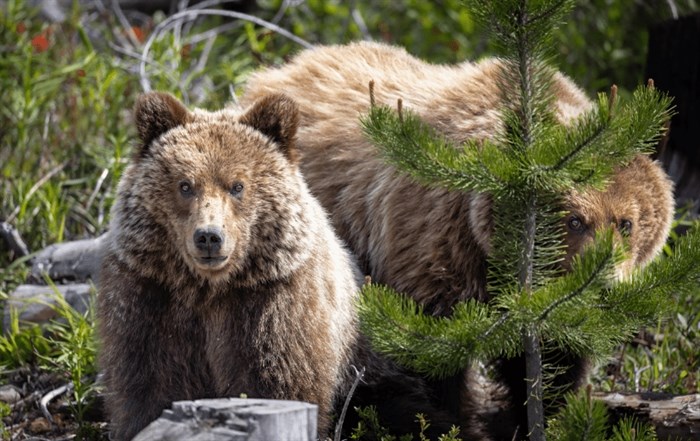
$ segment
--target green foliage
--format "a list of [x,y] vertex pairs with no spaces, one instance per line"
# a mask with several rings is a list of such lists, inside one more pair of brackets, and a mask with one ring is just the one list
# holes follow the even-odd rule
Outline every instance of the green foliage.
[[56,313],[56,318],[47,326],[31,325],[20,326],[17,310],[10,310],[10,329],[0,337],[0,374],[6,375],[19,368],[38,367],[39,371],[57,373],[67,381],[72,398],[69,402],[72,415],[78,426],[76,433],[79,439],[100,439],[99,431],[86,421],[85,415],[91,404],[96,392],[95,382],[97,369],[96,360],[96,347],[93,306],[94,296],[90,301],[88,310],[83,315],[66,302],[61,293],[56,288],[50,305]]
[[[625,258],[621,246],[615,246],[612,230],[599,234],[594,244],[572,262],[570,273],[562,275],[558,265],[563,258],[562,195],[594,184],[601,188],[615,168],[630,161],[635,155],[648,153],[658,140],[670,115],[670,99],[650,86],[638,88],[627,103],[621,104],[613,87],[610,98],[601,96],[597,105],[568,127],[558,124],[553,116],[552,71],[544,62],[551,46],[552,31],[572,2],[507,0],[500,2],[470,1],[474,15],[489,25],[504,55],[499,79],[502,103],[501,118],[505,126],[504,133],[482,143],[473,140],[458,148],[397,104],[397,112],[372,104],[369,115],[361,121],[367,135],[391,163],[427,186],[442,186],[454,191],[488,192],[492,203],[493,230],[489,258],[488,290],[493,301],[487,306],[471,302],[455,307],[450,318],[426,317],[419,306],[377,286],[365,287],[359,311],[364,328],[375,348],[426,375],[441,376],[451,375],[475,360],[523,352],[526,356],[528,388],[528,417],[541,414],[542,364],[539,345],[554,346],[576,354],[602,357],[631,336],[640,326],[650,324],[664,308],[671,292],[687,292],[700,282],[699,248],[700,228],[696,228],[676,244],[677,249],[671,258],[658,260],[619,284],[613,283],[614,268]],[[531,439],[545,439],[538,431],[544,423],[536,418],[527,422]]]
[[535,61],[530,55],[539,53],[544,54],[551,50],[550,43],[556,30],[573,7],[574,1],[570,0],[551,1],[543,0],[526,3],[519,0],[486,1],[482,0],[465,0],[465,5],[478,22],[486,25],[489,30],[488,34],[507,57],[512,59],[527,58],[527,64]]
[[[621,105],[617,99],[611,104],[605,94],[599,97],[598,106],[575,121],[572,127],[550,124],[543,126],[528,150],[518,153],[511,151],[512,145],[503,146],[497,142],[471,140],[458,147],[425,124],[413,112],[405,110],[398,112],[386,106],[372,106],[362,121],[363,128],[369,138],[378,145],[388,161],[425,185],[446,187],[451,190],[487,192],[496,195],[513,196],[513,189],[526,185],[538,192],[557,193],[583,183],[601,185],[612,172],[616,164],[628,162],[635,154],[650,153],[662,133],[660,129],[670,116],[670,98],[651,87],[639,87],[630,100]],[[611,157],[619,158],[619,162],[611,161]]]
[[91,404],[96,388],[94,383],[97,371],[96,353],[97,349],[94,322],[94,311],[95,299],[92,295],[86,313],[80,313],[69,304],[54,286],[55,293],[54,297],[55,303],[54,309],[57,313],[58,319],[52,322],[48,329],[47,341],[53,349],[53,353],[48,356],[42,357],[46,369],[56,371],[66,376],[71,385],[73,399],[70,403],[73,416],[79,427],[79,431],[88,430],[85,423],[85,414]]
[[[381,425],[380,418],[374,406],[363,407],[355,408],[360,420],[357,425],[353,429],[349,439],[355,441],[361,441],[365,439],[371,439],[379,441],[414,441],[413,435],[407,434],[399,436],[389,433],[387,429]],[[426,430],[430,427],[430,423],[421,413],[416,416],[416,422],[419,426],[418,441],[431,441],[425,434]],[[448,433],[440,435],[436,441],[460,441],[458,427],[453,427]]]
[[362,330],[371,337],[373,346],[378,351],[389,355],[401,364],[425,375],[436,377],[444,377],[454,374],[475,359],[515,353],[519,347],[518,342],[508,338],[519,330],[510,322],[506,322],[507,315],[474,300],[458,304],[450,317],[435,317],[424,314],[423,309],[409,298],[400,295],[388,287],[380,285],[365,285],[362,289],[360,298],[359,309]]
[[491,306],[472,300],[456,305],[450,317],[435,317],[424,314],[422,308],[413,301],[384,286],[366,284],[362,290],[359,307],[363,331],[369,335],[376,349],[393,357],[400,363],[428,376],[443,377],[453,374],[476,359],[488,359],[520,353],[519,329],[534,323],[545,340],[575,353],[600,358],[607,356],[615,347],[627,340],[643,325],[651,325],[659,314],[668,313],[673,304],[667,300],[675,294],[697,289],[700,278],[700,229],[697,224],[688,234],[680,238],[674,256],[657,260],[635,277],[616,284],[610,284],[615,264],[624,258],[623,250],[613,247],[611,230],[607,230],[582,256],[574,258],[571,272],[556,279],[525,296],[518,291],[499,293]]
[[[256,67],[257,63],[252,54],[260,54],[262,58],[276,53],[272,37],[268,32],[257,28],[250,23],[234,22],[234,26],[227,26],[222,17],[214,17],[203,26],[194,26],[188,35],[182,37],[180,33],[171,31],[172,26],[166,26],[155,35],[151,36],[153,43],[148,54],[154,62],[148,64],[147,74],[153,90],[167,90],[182,99],[185,103],[221,107],[232,97],[229,92],[242,85],[245,76]],[[228,33],[239,31],[229,37],[224,32],[211,34],[210,29],[224,26],[229,28]],[[163,15],[156,15],[156,24],[160,26],[166,19]],[[275,56],[271,61],[280,61]]]
[[[700,390],[700,359],[696,348],[700,345],[700,284],[690,284],[685,291],[661,293],[665,298],[665,311],[671,309],[668,314],[654,325],[639,331],[635,337],[619,347],[615,356],[593,376],[592,381],[596,388],[606,391],[662,392],[678,394],[694,393]],[[673,256],[674,246],[684,236],[677,232],[693,227],[694,222],[687,220],[687,211],[682,209],[674,223],[666,253],[667,258]]]
[[[406,47],[411,53],[420,55],[436,62],[458,62],[470,58],[477,53],[482,42],[476,33],[471,15],[461,5],[461,0],[443,0],[438,3],[427,2],[420,0],[409,0],[402,2],[346,2],[338,0],[308,0],[296,7],[290,6],[280,18],[278,23],[283,27],[291,30],[313,43],[329,44],[369,38]],[[271,17],[276,14],[283,2],[279,0],[258,2],[263,9],[274,12]]]
[[503,187],[503,182],[516,172],[509,167],[510,163],[505,160],[505,153],[494,144],[486,142],[480,147],[474,142],[467,142],[461,150],[454,147],[452,143],[423,122],[413,112],[404,110],[400,114],[386,106],[371,106],[368,115],[361,119],[364,131],[374,143],[382,147],[381,151],[389,162],[409,174],[424,185],[439,186],[461,191],[474,190],[488,192],[494,191]]
[[[0,218],[14,225],[22,234],[31,250],[36,250],[54,242],[99,233],[105,228],[109,209],[113,200],[113,190],[124,166],[124,157],[131,134],[123,122],[123,110],[131,108],[136,90],[134,78],[121,70],[116,59],[95,50],[77,18],[62,24],[47,24],[21,1],[7,1],[7,7],[0,9],[0,40],[3,46],[0,61],[0,124],[3,129],[0,133]],[[5,291],[21,277],[21,269],[15,268],[20,272],[4,272],[0,285],[0,291]],[[6,268],[11,257],[3,250],[0,257],[0,268]]]
[[650,29],[662,22],[673,19],[675,11],[679,17],[699,11],[700,5],[696,0],[681,0],[652,2],[643,0],[586,0],[578,2],[572,13],[557,33],[555,46],[559,49],[560,68],[591,93],[607,89],[614,83],[627,90],[633,90],[637,85],[646,81],[644,76],[647,57],[647,47]]
[[605,440],[605,436],[608,430],[608,413],[606,405],[602,402],[591,398],[589,391],[582,391],[577,394],[570,393],[566,395],[566,404],[558,415],[551,420],[547,430],[549,438],[559,441],[584,441]]
[[0,372],[6,370],[13,369],[30,364],[34,363],[39,355],[39,357],[49,354],[51,350],[50,346],[43,335],[43,331],[40,326],[36,325],[20,328],[19,319],[18,314],[16,310],[10,310],[10,328],[0,336]]
[[550,420],[547,430],[548,437],[557,441],[656,441],[657,437],[652,426],[642,423],[631,417],[624,418],[611,428],[608,416],[608,409],[603,402],[592,398],[590,389],[576,393],[570,393],[566,395],[566,403],[561,412]]
[[11,414],[11,407],[6,403],[0,401],[0,438],[4,440],[10,438],[10,433],[4,424],[3,419]]

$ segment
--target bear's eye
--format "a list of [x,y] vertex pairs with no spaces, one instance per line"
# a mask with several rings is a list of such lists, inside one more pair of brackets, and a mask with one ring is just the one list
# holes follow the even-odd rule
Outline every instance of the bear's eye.
[[619,224],[619,231],[624,235],[628,235],[631,233],[632,227],[632,223],[631,221],[626,219],[622,219]]
[[183,181],[179,183],[179,187],[181,194],[187,196],[192,195],[193,191],[192,185],[188,182],[187,181]]
[[242,183],[238,182],[233,184],[230,190],[230,194],[234,196],[240,196],[244,189],[244,187]]
[[583,222],[579,217],[575,216],[571,216],[568,221],[567,225],[569,229],[576,232],[580,232],[584,230],[585,226]]

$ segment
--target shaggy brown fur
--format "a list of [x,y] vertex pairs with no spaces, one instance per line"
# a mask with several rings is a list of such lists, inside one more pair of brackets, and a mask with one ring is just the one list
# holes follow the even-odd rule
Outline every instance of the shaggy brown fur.
[[[398,98],[426,122],[457,143],[470,139],[491,139],[503,130],[499,111],[510,104],[503,102],[498,79],[500,61],[492,59],[454,66],[426,64],[401,49],[374,43],[357,43],[344,46],[320,47],[303,52],[284,67],[257,72],[250,80],[241,102],[250,102],[267,93],[283,91],[299,102],[301,117],[298,135],[302,170],[312,191],[330,213],[335,228],[359,259],[362,270],[378,283],[387,284],[419,301],[434,315],[448,314],[456,302],[471,298],[488,301],[485,289],[486,259],[489,247],[490,205],[488,196],[425,188],[388,166],[362,132],[358,118],[369,110],[368,81],[375,80],[375,102],[394,106]],[[589,242],[596,228],[612,223],[630,233],[631,256],[619,271],[625,272],[636,265],[643,265],[658,253],[666,238],[673,212],[672,186],[657,163],[641,157],[618,172],[606,191],[575,191],[566,196],[565,204],[570,211],[567,238],[569,260]],[[553,84],[555,117],[566,125],[593,105],[567,77],[556,73]],[[513,403],[524,403],[523,371],[518,360],[510,360],[504,368],[507,377],[515,378],[519,383],[505,379],[513,388]],[[582,360],[569,359],[574,368],[566,381],[578,385],[584,373]],[[470,391],[462,389],[462,417],[465,424],[470,424]],[[454,384],[441,384],[448,407],[455,408]]]
[[298,119],[296,104],[281,95],[265,96],[244,110],[231,109],[217,112],[188,111],[173,96],[153,92],[140,98],[135,109],[135,121],[143,144],[122,177],[112,215],[111,230],[100,279],[99,328],[102,344],[100,359],[107,391],[106,404],[113,423],[113,439],[129,440],[174,400],[240,396],[303,400],[319,405],[319,434],[327,433],[333,401],[341,394],[357,338],[354,302],[357,289],[357,272],[347,252],[335,236],[322,208],[309,192],[296,164],[294,138]]

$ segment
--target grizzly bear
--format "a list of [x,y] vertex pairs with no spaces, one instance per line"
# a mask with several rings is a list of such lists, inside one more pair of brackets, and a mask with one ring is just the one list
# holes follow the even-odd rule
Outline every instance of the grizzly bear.
[[[502,64],[498,59],[486,59],[476,63],[467,62],[454,66],[428,64],[409,55],[405,50],[377,43],[362,42],[341,46],[317,47],[300,53],[286,65],[257,72],[250,78],[241,103],[248,103],[267,93],[283,91],[298,102],[301,116],[298,134],[301,168],[312,192],[329,212],[336,231],[359,259],[360,269],[377,283],[386,284],[420,302],[433,315],[448,315],[456,302],[471,299],[490,301],[486,288],[487,258],[490,246],[490,196],[424,187],[387,164],[363,133],[359,120],[370,108],[369,81],[375,82],[374,98],[378,104],[395,106],[398,99],[430,126],[459,145],[467,140],[489,140],[503,133],[501,111],[511,103],[504,102],[501,87],[508,86],[498,77]],[[660,251],[669,230],[674,208],[671,183],[658,164],[642,155],[618,170],[605,191],[583,190],[564,195],[564,206],[569,213],[563,221],[568,249],[564,267],[591,241],[597,229],[614,223],[620,235],[628,236],[630,255],[618,269],[621,274],[648,262]],[[496,367],[501,380],[509,387],[510,402],[518,416],[511,426],[500,420],[496,436],[511,440],[516,426],[524,428],[522,406],[526,400],[522,357],[499,361]],[[551,81],[554,117],[564,126],[593,107],[588,98],[564,75],[556,73]],[[434,386],[445,407],[458,415],[464,425],[471,425],[475,406],[466,375],[437,382]],[[570,354],[555,354],[553,358],[571,368],[554,382],[577,388],[585,377],[585,361]]]
[[318,431],[327,432],[330,414],[358,337],[354,304],[358,287],[358,275],[352,259],[333,232],[324,211],[310,194],[298,170],[294,137],[298,119],[296,105],[281,95],[266,96],[244,110],[189,111],[171,95],[153,92],[140,97],[135,108],[135,120],[141,142],[119,184],[100,278],[99,329],[102,345],[100,360],[107,392],[106,403],[113,425],[113,439],[129,440],[174,400],[240,396],[302,400],[319,405]]
[[[190,112],[177,100],[164,92],[141,95],[135,107],[134,117],[141,142],[119,184],[102,265],[98,313],[101,342],[100,362],[107,391],[106,406],[112,422],[113,439],[129,440],[175,400],[240,396],[302,400],[319,405],[318,433],[324,436],[331,427],[330,414],[338,415],[355,377],[354,367],[367,369],[353,397],[352,406],[373,404],[382,399],[378,407],[388,428],[403,433],[418,430],[414,415],[422,411],[431,418],[430,436],[447,432],[456,421],[433,406],[430,391],[424,381],[370,350],[365,338],[358,333],[355,305],[360,275],[355,262],[333,232],[325,212],[310,193],[299,171],[295,134],[299,118],[296,103],[280,94],[268,94],[244,109],[234,108],[213,112],[196,109]],[[344,429],[352,428],[358,416],[349,414]]]

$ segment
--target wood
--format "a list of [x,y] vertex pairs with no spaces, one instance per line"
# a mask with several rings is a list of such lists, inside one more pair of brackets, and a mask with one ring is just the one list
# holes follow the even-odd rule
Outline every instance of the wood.
[[136,436],[133,441],[216,441],[220,440],[241,441],[317,441],[317,406],[303,402],[276,400],[235,398],[173,402],[172,410],[165,410],[160,418],[154,421]]
[[32,269],[28,281],[37,284],[44,284],[46,274],[51,280],[62,283],[83,283],[89,281],[97,283],[98,279],[101,260],[102,247],[107,237],[107,233],[96,238],[55,244],[47,247],[37,253],[32,262]]
[[12,314],[18,314],[20,325],[37,324],[45,323],[58,317],[55,307],[57,303],[56,295],[60,295],[69,303],[71,307],[82,314],[87,311],[93,294],[93,286],[89,284],[71,284],[67,285],[56,285],[55,288],[45,285],[20,285],[8,297],[3,306],[3,315],[2,328],[3,332],[10,332]]
[[5,222],[0,222],[0,238],[2,238],[16,257],[23,257],[29,255],[29,251],[27,246],[17,230],[11,225]]
[[657,434],[660,440],[700,440],[700,394],[677,396],[659,393],[646,393],[634,394],[612,393],[607,394],[597,393],[593,397],[600,400],[607,405],[615,419],[627,416],[634,416],[642,421],[651,423],[656,429]]

